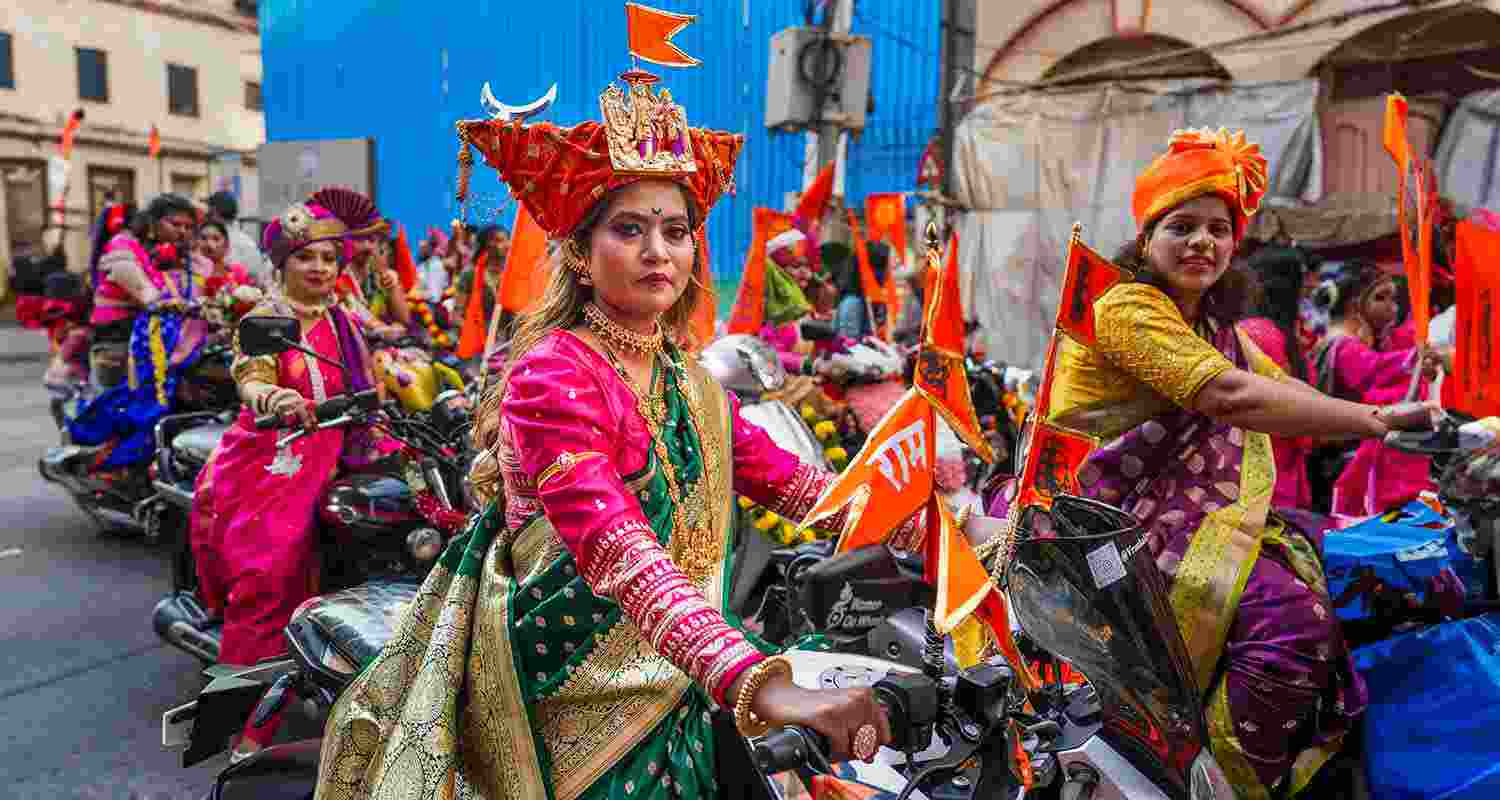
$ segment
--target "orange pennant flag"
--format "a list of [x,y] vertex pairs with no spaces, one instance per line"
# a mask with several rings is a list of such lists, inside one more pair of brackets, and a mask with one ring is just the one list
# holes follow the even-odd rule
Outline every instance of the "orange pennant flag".
[[626,10],[629,48],[631,55],[654,64],[677,67],[691,67],[701,63],[698,59],[691,57],[671,42],[671,38],[696,20],[695,16],[663,11],[628,1],[625,5]]
[[992,448],[981,430],[970,392],[964,365],[966,342],[957,260],[957,236],[952,237],[945,267],[940,269],[935,227],[930,229],[927,284],[922,343],[919,348],[914,385],[933,405],[956,434],[986,462],[994,460]]
[[462,325],[459,345],[455,352],[461,358],[471,358],[482,353],[487,337],[487,330],[483,299],[484,293],[484,286],[487,276],[490,251],[487,249],[479,254],[473,266],[475,274],[465,308],[465,316]]
[[[856,259],[860,273],[861,289],[873,327],[878,337],[886,341],[890,341],[890,298],[885,286],[877,282],[870,262],[866,240],[860,229],[858,218],[852,209],[847,211]],[[888,265],[888,276],[893,270],[893,265]]]
[[839,553],[880,542],[901,523],[922,508],[934,491],[935,420],[931,404],[913,388],[876,425],[856,457],[824,492],[801,524],[804,530],[848,507],[848,511],[837,547]]
[[148,156],[153,159],[158,158],[161,151],[161,139],[158,127],[153,125],[150,130],[148,138]]
[[1432,179],[1430,163],[1412,151],[1407,129],[1408,102],[1401,94],[1395,93],[1387,96],[1383,135],[1383,145],[1395,163],[1398,172],[1397,193],[1398,222],[1401,234],[1403,258],[1408,285],[1416,342],[1426,344],[1430,324],[1431,252],[1431,227],[1435,225],[1436,189]]
[[418,275],[405,230],[404,225],[398,225],[398,231],[396,240],[393,246],[395,261],[394,267],[397,272],[402,290],[408,292],[416,285]]
[[992,582],[990,576],[944,502],[934,494],[928,504],[926,521],[928,526],[924,567],[926,581],[936,589],[932,620],[935,630],[947,635],[972,613],[988,626],[1001,653],[1028,689],[1039,688],[1040,682],[1022,656],[1012,633],[1006,600],[1003,594]]
[[784,214],[767,208],[755,208],[752,215],[752,235],[728,328],[728,333],[757,335],[764,324],[766,255],[765,248],[768,241],[791,227],[790,219]]
[[76,135],[82,124],[84,117],[83,109],[76,109],[69,117],[61,133],[59,144],[59,151],[64,160],[70,159]]
[[[905,193],[880,193],[868,195],[865,201],[865,219],[869,239],[873,241],[883,241],[892,248],[896,263],[905,264],[907,257],[906,224],[905,215]],[[887,283],[892,283],[889,275]],[[891,273],[895,271],[893,263]]]
[[880,789],[848,781],[826,774],[816,774],[812,776],[810,791],[813,800],[873,800],[886,794]]
[[793,216],[794,224],[806,230],[816,230],[832,197],[834,177],[834,164],[829,164],[822,169],[801,196]]
[[1056,326],[1081,344],[1090,347],[1097,343],[1094,313],[1094,303],[1113,286],[1130,278],[1130,273],[1118,267],[1083,243],[1081,239],[1081,226],[1075,225],[1067,253],[1064,281],[1058,305]]
[[502,308],[513,313],[521,313],[543,294],[549,279],[546,266],[547,237],[528,212],[524,204],[519,204],[501,285],[500,304]]
[[1053,499],[1059,494],[1079,494],[1077,475],[1078,470],[1097,445],[1096,440],[1086,435],[1050,424],[1040,419],[1031,428],[1025,463],[1018,486],[1013,515],[1031,506],[1039,506],[1050,509]]

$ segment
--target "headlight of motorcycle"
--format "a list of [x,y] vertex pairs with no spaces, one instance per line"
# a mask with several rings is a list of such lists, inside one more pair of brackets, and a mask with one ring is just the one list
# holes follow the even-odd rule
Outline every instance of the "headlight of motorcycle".
[[1217,763],[1208,748],[1204,747],[1193,763],[1190,774],[1190,800],[1234,800],[1235,793],[1222,769]]
[[426,563],[436,559],[442,550],[443,542],[441,534],[434,529],[424,527],[412,531],[408,536],[406,541],[409,554],[419,563]]

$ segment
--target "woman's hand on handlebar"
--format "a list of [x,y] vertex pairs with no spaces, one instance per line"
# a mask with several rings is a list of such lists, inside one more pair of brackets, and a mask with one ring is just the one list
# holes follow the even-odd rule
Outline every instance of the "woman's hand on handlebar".
[[[778,675],[767,682],[752,699],[752,709],[759,718],[773,725],[798,725],[815,730],[827,739],[832,751],[829,755],[831,761],[846,761],[853,757],[855,735],[867,724],[874,727],[879,745],[883,746],[892,741],[890,726],[884,710],[876,700],[870,688],[809,690],[798,686],[787,675]],[[737,696],[737,691],[732,690],[731,696]]]
[[318,423],[315,412],[315,404],[293,389],[281,388],[274,393],[268,404],[272,413],[287,420],[294,418],[300,421],[304,430],[308,432],[314,431]]

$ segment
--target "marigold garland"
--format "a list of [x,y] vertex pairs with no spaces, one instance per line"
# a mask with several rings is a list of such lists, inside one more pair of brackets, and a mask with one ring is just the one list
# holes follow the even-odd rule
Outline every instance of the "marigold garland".
[[149,321],[149,343],[151,354],[156,396],[158,404],[163,407],[168,406],[166,387],[168,360],[162,334],[161,319],[160,315],[152,315]]

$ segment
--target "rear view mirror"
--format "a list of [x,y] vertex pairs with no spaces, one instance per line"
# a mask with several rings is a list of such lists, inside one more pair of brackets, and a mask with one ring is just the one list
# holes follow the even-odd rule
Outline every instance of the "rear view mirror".
[[238,333],[240,351],[248,356],[257,356],[276,355],[291,349],[296,349],[301,339],[300,324],[297,319],[289,317],[261,316],[246,316],[239,322]]
[[802,338],[807,341],[823,341],[835,338],[837,331],[833,323],[821,320],[807,319],[799,323],[799,328]]

